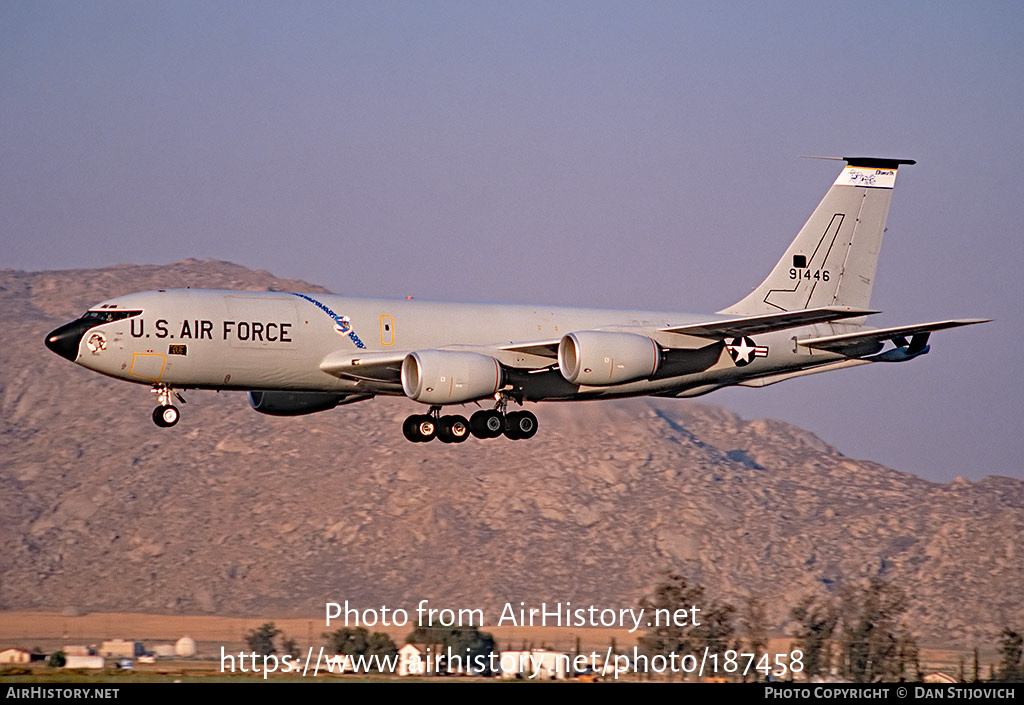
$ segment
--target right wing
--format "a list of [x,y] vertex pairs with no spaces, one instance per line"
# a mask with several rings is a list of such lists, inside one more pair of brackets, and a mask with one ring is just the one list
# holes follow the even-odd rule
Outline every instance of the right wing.
[[[899,327],[867,330],[850,333],[806,339],[796,341],[799,345],[813,349],[818,349],[842,354],[872,344],[880,345],[888,341],[893,342],[898,348],[908,348],[908,354],[914,354],[926,347],[928,335],[933,331],[988,322],[991,319],[956,319]],[[907,342],[909,336],[911,341]]]

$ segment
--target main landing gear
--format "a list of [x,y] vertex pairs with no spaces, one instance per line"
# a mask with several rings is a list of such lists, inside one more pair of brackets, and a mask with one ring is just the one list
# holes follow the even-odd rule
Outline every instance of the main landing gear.
[[445,443],[461,443],[468,439],[470,434],[481,439],[489,439],[504,435],[510,439],[516,440],[532,438],[538,430],[537,418],[533,413],[526,411],[506,413],[507,399],[502,397],[494,409],[476,411],[468,421],[461,415],[440,416],[440,406],[432,406],[427,414],[410,416],[403,422],[403,433],[410,442],[428,442],[436,438]]
[[156,425],[160,427],[170,427],[175,425],[178,421],[180,417],[180,413],[177,407],[172,404],[173,398],[177,398],[181,403],[185,403],[184,398],[179,394],[166,385],[155,385],[151,391],[158,396],[158,405],[153,412],[153,420]]

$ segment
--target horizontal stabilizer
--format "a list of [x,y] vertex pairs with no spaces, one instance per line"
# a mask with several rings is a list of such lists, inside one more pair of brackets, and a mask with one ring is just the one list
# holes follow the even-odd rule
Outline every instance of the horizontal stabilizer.
[[897,168],[901,165],[915,165],[917,161],[909,159],[889,158],[867,157],[844,157],[843,160],[847,162],[848,166],[858,168],[866,168],[888,170]]
[[810,309],[805,309],[741,317],[673,327],[662,328],[660,331],[716,339],[749,336],[775,331],[873,314],[879,311],[845,306],[828,306]]
[[841,353],[845,350],[859,347],[869,343],[881,343],[892,341],[902,347],[907,345],[906,338],[945,329],[988,322],[991,319],[956,319],[908,326],[867,330],[844,334],[801,340],[797,343],[805,347]]

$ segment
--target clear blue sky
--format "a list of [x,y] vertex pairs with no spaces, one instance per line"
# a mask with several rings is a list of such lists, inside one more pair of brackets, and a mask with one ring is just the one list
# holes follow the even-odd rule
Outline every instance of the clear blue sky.
[[765,390],[729,390],[706,397],[747,417],[772,416],[806,427],[844,452],[938,480],[999,474],[1024,477],[1021,411],[1024,373],[1022,126],[1024,111],[1024,6],[1019,3],[345,2],[0,2],[0,267],[37,270],[218,258],[318,283],[344,294],[713,311],[734,302],[763,278],[836,175],[836,163],[797,159],[801,154],[894,156],[919,160],[900,172],[872,303],[883,326],[954,317],[991,317],[997,323],[934,335],[932,354],[907,365],[880,365],[799,380]]

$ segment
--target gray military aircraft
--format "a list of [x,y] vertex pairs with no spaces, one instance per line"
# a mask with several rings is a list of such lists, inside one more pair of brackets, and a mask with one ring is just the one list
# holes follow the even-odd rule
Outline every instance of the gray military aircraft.
[[[122,296],[105,301],[46,336],[46,347],[75,363],[113,377],[151,386],[159,401],[152,418],[161,428],[176,425],[180,412],[172,403],[186,389],[245,390],[252,408],[266,414],[288,416],[318,412],[381,395],[405,396],[430,407],[427,413],[408,416],[402,428],[409,441],[460,443],[469,437],[525,439],[537,433],[537,419],[530,411],[508,411],[509,403],[645,396],[695,397],[729,385],[762,387],[800,376],[877,362],[903,362],[929,352],[928,338],[932,331],[985,322],[981,319],[947,320],[879,329],[864,326],[875,272],[897,168],[914,160],[847,157],[845,167],[767,278],[747,297],[714,315],[533,306],[368,299],[301,293],[197,290],[159,290]],[[493,400],[470,417],[440,414],[442,407]]]

